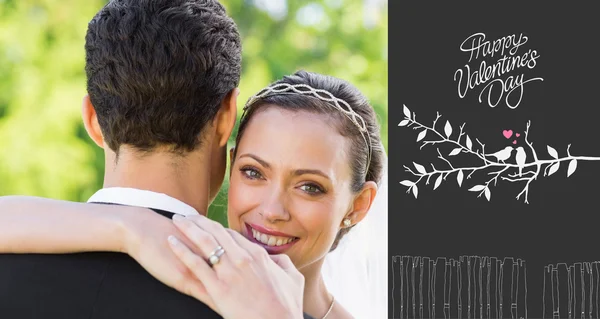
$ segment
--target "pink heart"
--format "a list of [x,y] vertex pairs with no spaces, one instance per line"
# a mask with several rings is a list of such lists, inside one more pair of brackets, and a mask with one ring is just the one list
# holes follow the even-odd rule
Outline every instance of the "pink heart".
[[503,130],[503,134],[506,139],[508,139],[512,136],[513,132],[512,130]]
[[513,144],[517,144],[517,141],[515,140],[514,139]]
[[517,133],[515,134],[517,138],[518,137],[520,136],[520,133]]

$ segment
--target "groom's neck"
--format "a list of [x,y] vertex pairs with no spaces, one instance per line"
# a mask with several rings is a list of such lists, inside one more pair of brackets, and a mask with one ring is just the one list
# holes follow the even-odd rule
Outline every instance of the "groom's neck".
[[107,152],[106,157],[104,187],[122,187],[139,189],[162,193],[177,199],[193,207],[200,213],[206,215],[209,206],[210,168],[208,161],[202,152],[196,151],[183,156],[179,156],[166,152],[139,153],[122,147],[119,152],[118,159],[113,152]]

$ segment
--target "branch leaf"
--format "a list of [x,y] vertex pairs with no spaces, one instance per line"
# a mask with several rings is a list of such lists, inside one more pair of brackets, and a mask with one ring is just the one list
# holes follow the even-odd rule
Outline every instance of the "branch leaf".
[[548,176],[550,176],[558,171],[558,170],[560,166],[560,162],[556,162],[556,163],[552,165],[549,169]]
[[415,183],[409,180],[406,180],[402,181],[399,183],[405,186],[410,187],[414,185],[415,185]]
[[468,149],[472,151],[472,142],[469,136],[467,134],[466,140],[466,144]]
[[403,120],[397,125],[400,126],[406,126],[409,122],[409,120]]
[[422,140],[424,138],[425,138],[427,131],[427,129],[424,130],[418,134],[417,139],[416,141],[418,142]]
[[427,174],[427,172],[425,168],[421,165],[413,162],[414,165],[417,171],[422,174]]
[[444,174],[440,174],[440,175],[436,180],[434,185],[433,190],[437,189],[440,185],[442,181],[442,175]]
[[451,136],[452,132],[452,128],[451,124],[447,121],[444,128],[445,133],[448,139]]
[[491,197],[491,193],[490,189],[486,187],[484,193],[487,200],[490,201]]
[[407,105],[403,105],[403,112],[406,117],[406,118],[410,119],[411,117],[410,110],[405,106]]
[[463,172],[462,170],[459,170],[457,176],[457,181],[460,188],[462,186],[463,176],[464,178]]
[[556,150],[550,146],[548,144],[547,148],[548,152],[554,159],[558,159],[558,154]]
[[418,196],[418,189],[417,185],[413,185],[412,188],[414,197],[417,198]]
[[575,171],[577,167],[577,161],[578,160],[574,159],[569,162],[569,164],[567,173],[567,177],[570,177]]
[[486,188],[486,186],[482,185],[478,185],[474,186],[467,191],[475,192],[480,191]]
[[450,152],[449,156],[454,156],[460,153],[462,149],[460,148],[456,148],[454,149]]

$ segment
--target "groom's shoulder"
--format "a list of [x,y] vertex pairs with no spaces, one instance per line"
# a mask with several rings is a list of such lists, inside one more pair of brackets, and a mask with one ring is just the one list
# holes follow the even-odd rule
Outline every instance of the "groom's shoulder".
[[4,254],[0,253],[0,276],[7,275],[7,272],[12,275],[17,275],[22,273],[29,274],[46,274],[50,273],[55,275],[49,277],[48,280],[60,275],[69,275],[69,277],[77,277],[77,275],[96,273],[104,271],[114,256],[114,253],[104,252],[92,252],[88,253],[56,254]]
[[[180,293],[156,280],[139,265],[133,258],[121,253],[96,252],[94,253],[60,254],[49,255],[41,254],[0,254],[0,317],[37,318],[78,318],[83,317],[104,318],[165,318],[169,317],[186,318],[198,318],[198,314],[204,318],[221,318],[201,302]],[[161,300],[152,304],[151,300]]]
[[[66,317],[77,317],[93,308],[95,290],[101,286],[105,271],[110,262],[110,253],[85,253],[81,254],[48,255],[42,254],[0,254],[0,309],[2,309],[0,316],[11,314],[23,318],[30,318],[45,317],[44,310],[51,314],[46,318],[53,318],[52,313],[59,314]],[[69,298],[68,306],[56,307],[63,302],[59,298]]]

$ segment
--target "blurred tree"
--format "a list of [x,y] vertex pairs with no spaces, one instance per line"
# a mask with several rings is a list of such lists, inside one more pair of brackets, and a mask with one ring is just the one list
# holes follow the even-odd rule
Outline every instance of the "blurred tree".
[[[84,38],[88,21],[107,2],[100,0],[77,1],[73,0],[0,0],[0,195],[23,194],[78,201],[84,201],[103,184],[103,152],[87,136],[80,119],[80,102],[85,93],[84,54]],[[358,87],[370,100],[380,118],[384,145],[387,150],[387,0],[327,0],[311,1],[289,0],[222,0],[228,11],[238,25],[243,38],[243,70],[239,103],[240,109],[250,96],[274,80],[301,69],[327,74],[348,80]],[[209,216],[225,224],[227,181],[209,211]]]

